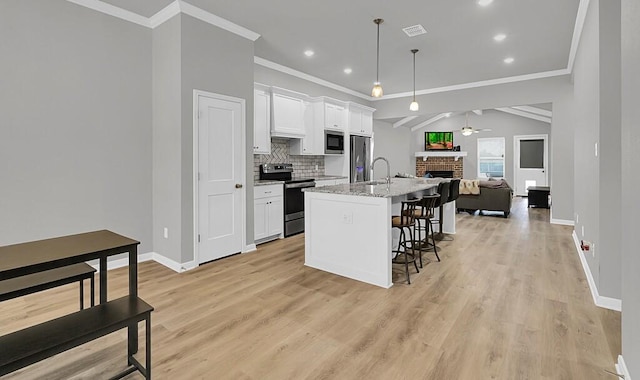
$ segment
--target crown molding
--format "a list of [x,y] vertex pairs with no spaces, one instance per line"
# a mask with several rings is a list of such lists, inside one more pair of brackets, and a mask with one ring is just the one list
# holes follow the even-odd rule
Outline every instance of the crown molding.
[[211,25],[215,26],[255,42],[261,35],[241,26],[181,0],[176,0],[149,18],[140,15],[132,12],[112,5],[99,0],[67,0],[67,1],[96,11],[153,29],[167,21],[178,14],[183,13],[198,19]]
[[372,97],[339,85],[316,77],[291,68],[265,59],[260,57],[254,56],[254,63],[264,67],[268,68],[305,80],[345,93],[351,95],[370,101],[374,99]]
[[572,40],[567,67],[570,73],[573,71],[574,64],[582,33],[589,5],[590,0],[580,0]]
[[261,35],[230,21],[215,15],[202,9],[180,0],[175,1],[179,3],[181,12],[205,22],[255,42]]
[[173,2],[149,18],[149,27],[153,29],[159,26],[173,17],[181,13],[179,1],[173,1]]
[[[561,69],[558,70],[536,73],[488,80],[440,87],[416,91],[416,95],[423,95],[474,88],[511,83],[529,80],[560,76],[570,74],[569,69]],[[398,98],[413,96],[413,92],[403,92],[405,93],[400,93],[385,95],[380,98],[372,99],[375,101]]]
[[136,13],[126,10],[98,0],[67,0],[68,2],[88,8],[114,17],[137,24],[142,26],[149,27],[149,19]]

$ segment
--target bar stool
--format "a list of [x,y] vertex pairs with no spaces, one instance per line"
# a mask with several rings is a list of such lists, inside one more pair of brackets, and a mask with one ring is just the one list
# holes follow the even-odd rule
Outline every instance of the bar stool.
[[[410,284],[409,266],[409,262],[413,262],[414,266],[419,274],[419,270],[416,261],[416,257],[414,249],[413,238],[413,230],[415,222],[415,214],[419,199],[412,199],[401,202],[401,212],[399,216],[392,216],[392,228],[398,228],[400,231],[400,235],[397,249],[391,252],[395,254],[392,259],[392,263],[399,264],[404,264],[407,278],[407,283]],[[405,233],[405,228],[409,234],[408,240]],[[404,261],[400,259],[404,257]]]
[[440,194],[440,198],[438,199],[434,208],[439,208],[439,214],[438,218],[432,218],[432,220],[438,223],[439,227],[439,231],[437,235],[437,240],[442,240],[443,234],[443,205],[448,202],[450,185],[450,181],[443,181],[438,184],[437,192]]
[[[450,182],[449,191],[449,195],[447,201],[444,203],[448,203],[453,202],[459,197],[459,192],[460,180],[461,179],[457,178],[456,179],[452,179]],[[444,233],[442,233],[442,224],[440,224],[441,228],[440,230],[442,235],[442,239],[440,240],[452,241],[453,237],[449,235],[447,239],[443,238],[445,237]],[[443,219],[442,208],[440,208],[440,219]]]
[[[423,251],[433,250],[438,261],[440,261],[435,240],[435,236],[432,221],[433,213],[436,203],[440,198],[440,194],[436,193],[431,195],[423,196],[423,197],[418,204],[419,208],[415,212],[415,218],[416,222],[414,236],[417,235],[417,239],[411,245],[415,244],[418,248],[420,267],[421,269],[423,267],[422,256]],[[422,231],[425,231],[425,235],[424,240],[422,237]],[[431,235],[431,243],[429,243],[429,235]]]

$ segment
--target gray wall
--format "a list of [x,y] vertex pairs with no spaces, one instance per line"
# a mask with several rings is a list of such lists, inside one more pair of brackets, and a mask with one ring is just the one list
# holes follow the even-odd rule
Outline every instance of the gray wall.
[[246,100],[246,145],[246,225],[247,244],[253,244],[253,161],[252,157],[253,145],[253,99],[254,45],[251,41],[186,15],[181,15],[181,52],[181,91],[182,103],[181,156],[181,213],[180,217],[182,226],[181,235],[182,262],[193,261],[193,238],[194,234],[193,215],[193,91],[195,89],[240,98]]
[[0,245],[107,228],[140,241],[139,253],[152,251],[151,212],[151,33],[149,29],[64,1],[32,0],[2,0],[0,4],[0,118]]
[[619,184],[621,180],[621,63],[621,33],[620,28],[621,10],[619,1],[600,1],[600,47],[600,109],[599,150],[600,179],[599,183],[600,207],[599,223],[600,227],[600,246],[604,249],[596,253],[601,255],[600,264],[601,280],[599,290],[600,294],[618,299],[621,299],[621,224],[620,217],[621,211],[620,188],[611,184]]
[[[579,239],[583,239],[596,243],[596,249],[585,255],[596,284],[599,284],[599,252],[605,249],[600,247],[599,234],[599,162],[595,154],[595,146],[599,138],[599,129],[600,111],[599,107],[600,93],[599,70],[600,71],[598,26],[599,22],[598,1],[591,1],[584,26],[573,73],[574,82],[575,123],[579,132],[575,134],[574,152],[575,172],[575,210],[578,221],[574,229]],[[585,234],[581,234],[583,226]]]
[[637,219],[640,214],[640,203],[638,199],[637,190],[640,186],[640,177],[637,172],[640,165],[640,110],[638,106],[640,99],[640,37],[640,5],[637,0],[622,0],[622,83],[621,121],[622,125],[622,205],[623,203],[621,224],[622,234],[621,247],[622,257],[622,349],[624,358],[631,376],[637,379],[640,374],[640,330],[637,325],[640,320],[640,277],[638,273],[640,269],[640,258],[637,245]]
[[[181,17],[176,16],[153,30],[153,39],[152,43],[153,59],[152,71],[153,75],[153,134],[152,138],[153,152],[153,243],[154,251],[176,262],[182,262],[181,251],[181,236],[182,226],[180,218],[181,202],[181,147],[179,142],[181,138]],[[168,238],[164,239],[163,228],[168,228]]]
[[[491,131],[485,131],[465,137],[459,132],[454,132],[454,145],[460,145],[462,151],[467,152],[467,157],[463,157],[463,178],[472,179],[477,178],[477,138],[505,137],[505,177],[510,186],[515,187],[514,176],[514,136],[521,135],[546,134],[551,142],[551,125],[543,122],[494,110],[484,110],[482,115],[477,115],[469,111],[469,125],[479,129],[491,129]],[[465,113],[441,119],[430,125],[414,132],[412,138],[412,152],[424,151],[424,131],[453,131],[460,130],[465,124]],[[550,169],[553,164],[549,162]]]
[[[589,7],[576,59],[574,74],[574,95],[576,124],[581,132],[575,135],[575,211],[579,217],[575,230],[578,238],[595,243],[595,248],[584,254],[598,290],[599,295],[621,299],[621,223],[620,219],[621,207],[620,195],[621,169],[620,72],[620,3],[613,1],[591,1]],[[598,157],[594,152],[598,143]]]
[[[373,157],[383,156],[389,160],[391,173],[392,177],[399,173],[404,173],[415,174],[415,163],[412,159],[414,152],[409,148],[411,145],[411,132],[409,128],[400,127],[394,129],[390,123],[378,120],[374,120],[374,138]],[[377,162],[374,168],[373,178],[381,178],[386,177],[386,165],[382,162]]]
[[[550,157],[553,168],[550,174],[550,184],[553,190],[554,198],[552,213],[554,219],[565,220],[571,222],[574,217],[573,199],[574,195],[573,178],[573,137],[574,125],[573,102],[573,86],[568,75],[555,77],[461,90],[418,96],[417,100],[420,105],[420,113],[427,114],[453,111],[460,112],[475,109],[489,109],[500,107],[528,104],[553,103],[553,117],[551,131]],[[401,98],[373,102],[373,106],[379,110],[373,116],[380,119],[404,117],[409,115],[406,98]]]

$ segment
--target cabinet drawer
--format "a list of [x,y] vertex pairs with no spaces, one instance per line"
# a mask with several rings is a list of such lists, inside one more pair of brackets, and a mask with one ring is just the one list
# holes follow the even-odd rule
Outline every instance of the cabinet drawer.
[[283,196],[283,184],[276,184],[272,185],[254,186],[254,199],[258,199],[268,197],[279,196]]

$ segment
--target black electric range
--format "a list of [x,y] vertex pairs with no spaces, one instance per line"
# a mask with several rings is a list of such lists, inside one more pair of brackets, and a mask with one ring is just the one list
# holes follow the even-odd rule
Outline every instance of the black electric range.
[[304,231],[304,194],[302,190],[309,187],[315,187],[315,180],[312,178],[299,178],[293,179],[293,164],[281,163],[283,164],[264,164],[260,165],[259,180],[276,180],[284,182],[284,236],[287,237],[300,233]]

